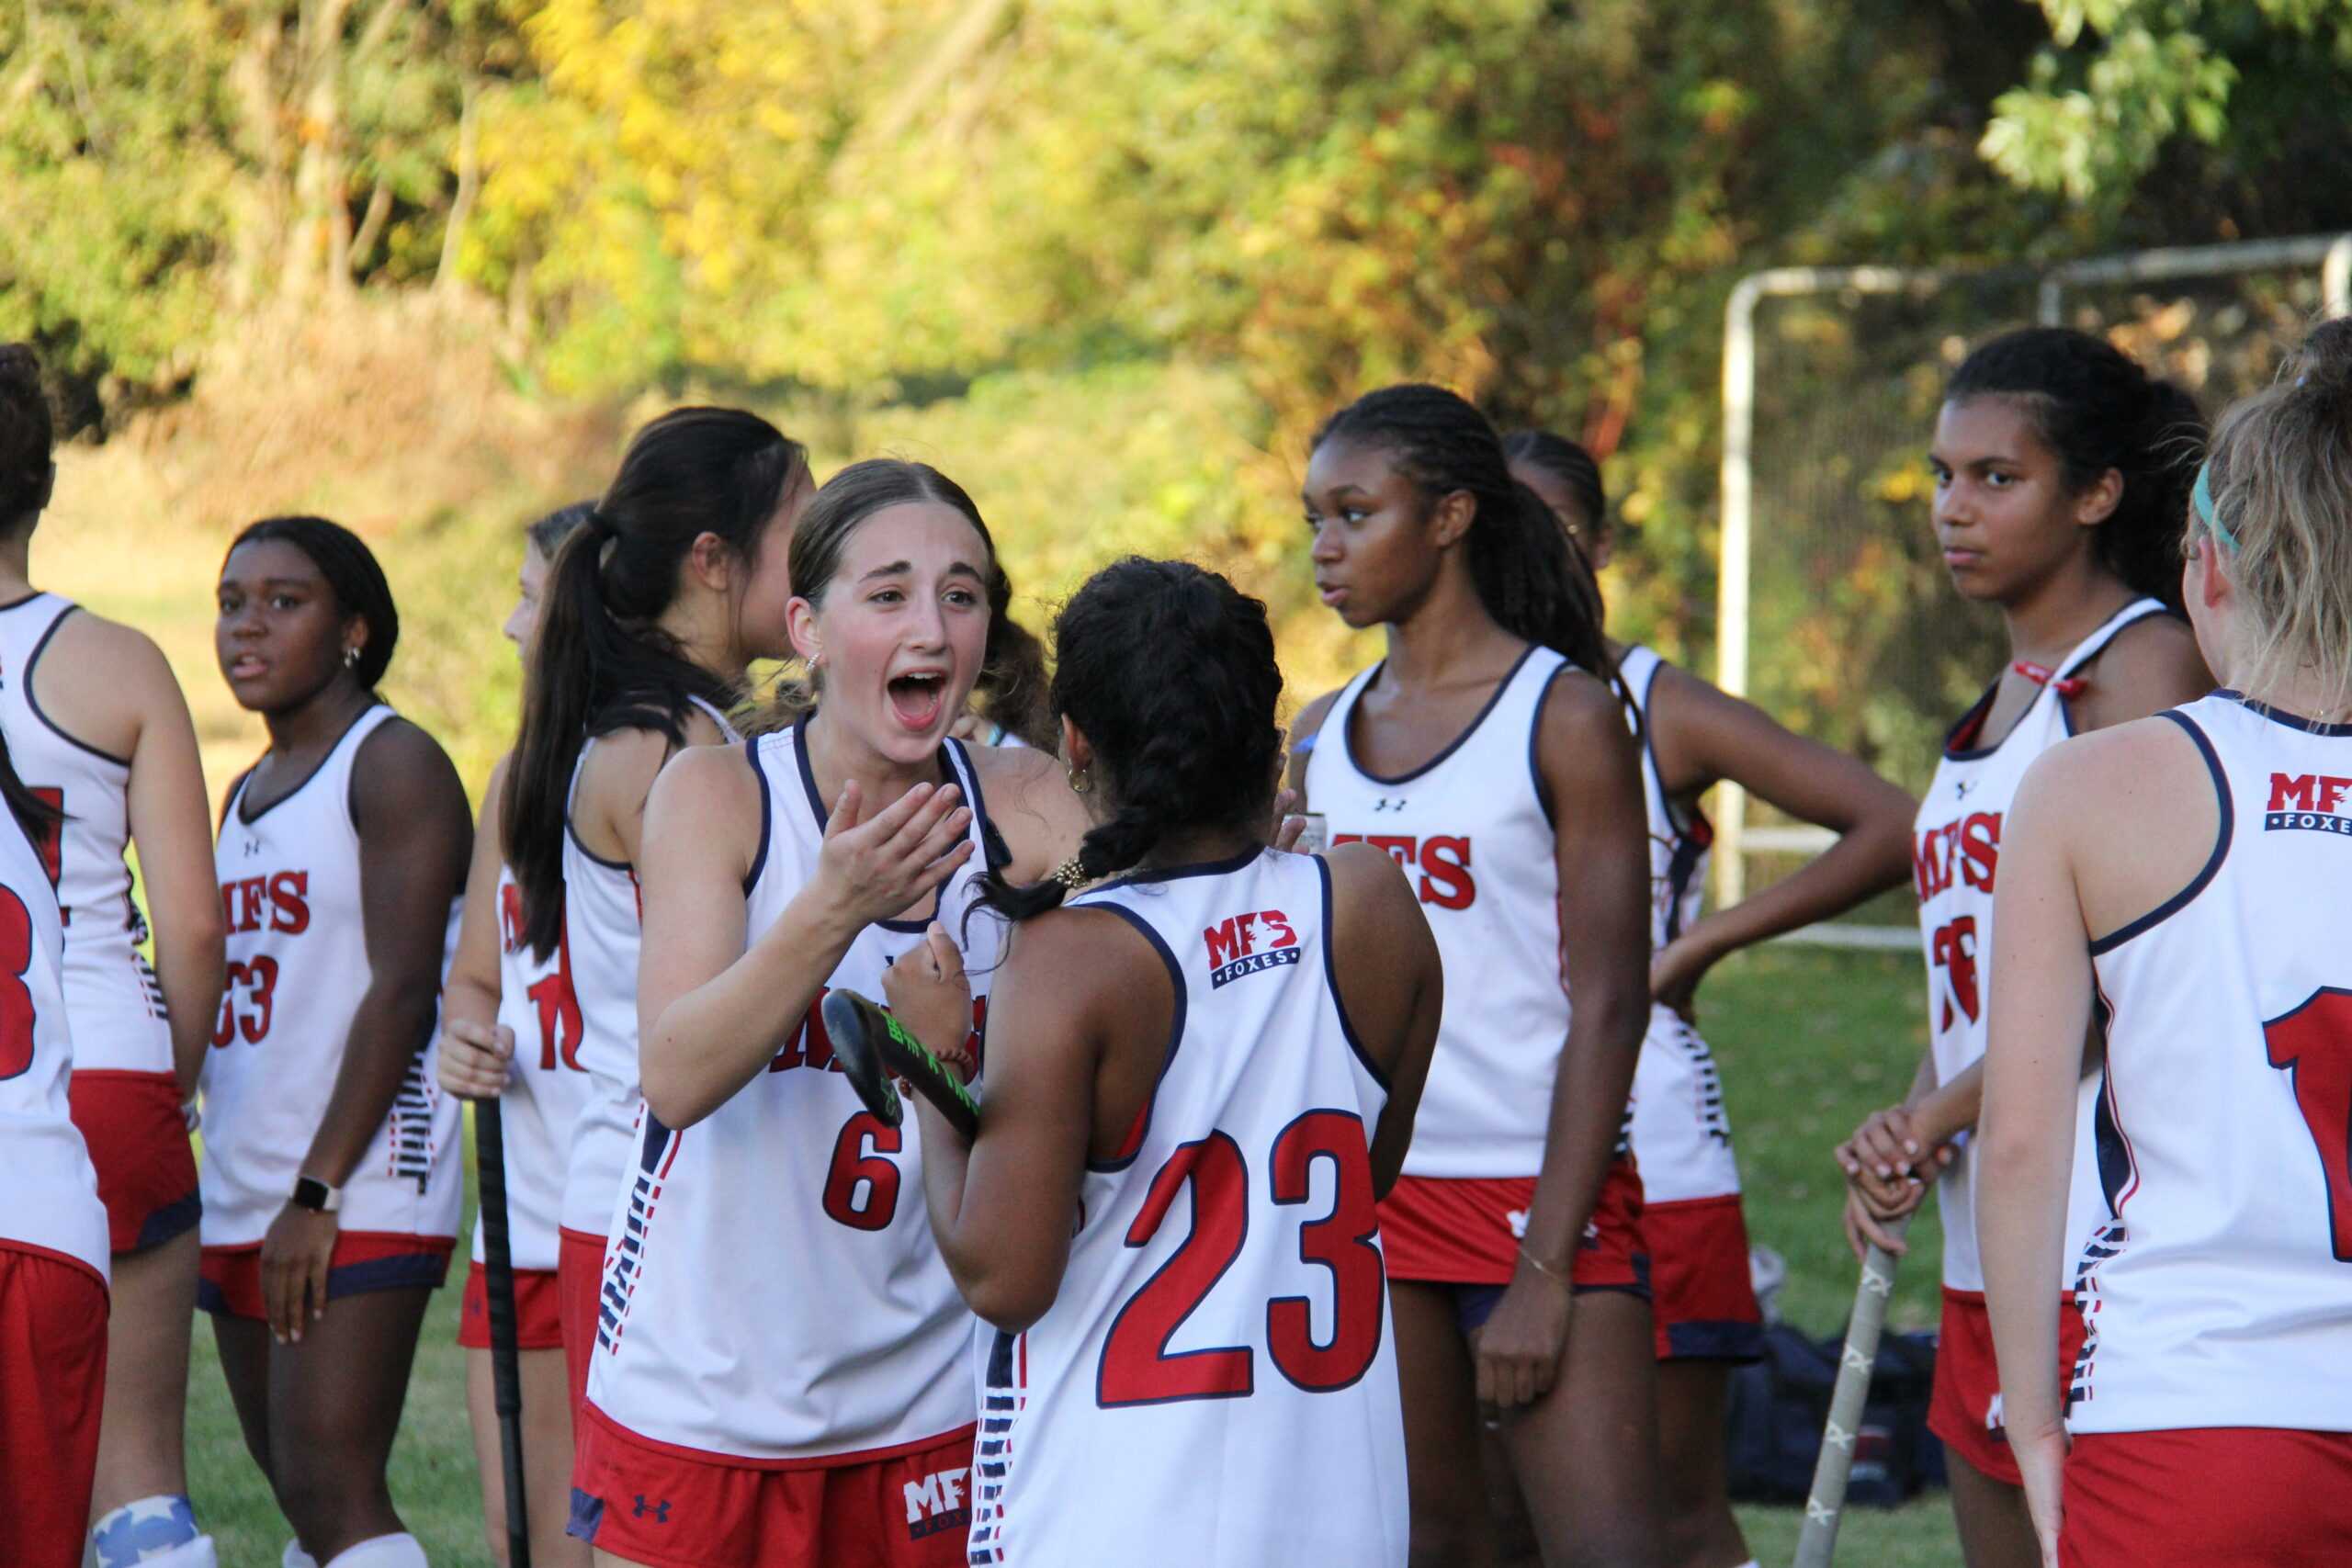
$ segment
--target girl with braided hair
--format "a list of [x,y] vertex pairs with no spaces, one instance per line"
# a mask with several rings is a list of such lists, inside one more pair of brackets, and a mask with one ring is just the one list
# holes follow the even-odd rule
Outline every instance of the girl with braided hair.
[[[1266,843],[1283,744],[1275,715],[1282,684],[1264,605],[1189,563],[1128,558],[1092,577],[1057,618],[1053,697],[1064,760],[1087,810],[1083,841],[1052,879],[1026,884],[1008,867],[980,884],[988,906],[1015,922],[993,985],[986,1111],[970,1143],[918,1098],[931,1227],[956,1286],[983,1322],[983,1421],[974,1461],[973,1563],[1343,1563],[1400,1568],[1408,1551],[1404,1436],[1375,1206],[1402,1161],[1441,1010],[1442,980],[1425,920],[1388,857],[1363,845],[1301,856]],[[893,1010],[926,1043],[953,1045],[970,1010],[964,956],[936,926],[927,944],[888,971]],[[967,923],[971,943],[994,945],[1001,922],[985,914]]]
[[[1635,1076],[1631,1137],[1645,1190],[1643,1227],[1653,1267],[1668,1568],[1727,1568],[1754,1562],[1729,1503],[1724,1429],[1732,1366],[1762,1354],[1762,1316],[1753,1290],[1737,1163],[1715,1061],[1694,1020],[1696,987],[1714,963],[1745,946],[1835,914],[1902,880],[1909,870],[1909,827],[1916,802],[1860,761],[1786,730],[1761,711],[1666,661],[1649,648],[1611,642],[1642,739],[1652,892],[1651,1016]],[[1700,913],[1711,829],[1699,806],[1705,791],[1729,779],[1795,818],[1837,831],[1838,841],[1799,871],[1729,909]],[[1580,446],[1551,432],[1527,430],[1505,438],[1512,473],[1538,495],[1598,566],[1606,564],[1615,538],[1598,462]]]
[[[1497,432],[1468,402],[1437,387],[1407,385],[1374,391],[1333,415],[1316,438],[1304,491],[1317,587],[1349,626],[1385,628],[1388,656],[1300,716],[1291,747],[1309,810],[1326,818],[1334,844],[1362,840],[1388,852],[1406,872],[1435,933],[1451,995],[1405,1172],[1380,1209],[1402,1377],[1416,1564],[1492,1562],[1488,1490],[1517,1485],[1544,1563],[1655,1564],[1658,1548],[1657,1457],[1648,1262],[1639,1232],[1641,1185],[1625,1146],[1629,1088],[1649,1014],[1649,869],[1639,755],[1601,630],[1600,596],[1580,552],[1539,498],[1512,478]],[[1482,1460],[1481,1426],[1498,1439]]]

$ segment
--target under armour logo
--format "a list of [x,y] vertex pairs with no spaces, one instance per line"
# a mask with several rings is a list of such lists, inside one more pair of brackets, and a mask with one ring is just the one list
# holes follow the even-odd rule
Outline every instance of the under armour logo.
[[1375,812],[1384,811],[1402,811],[1408,804],[1407,797],[1384,797],[1376,798],[1373,807]]
[[1956,798],[1963,798],[1980,781],[1973,779],[1955,780],[1955,789]]
[[243,845],[243,853],[249,857],[257,855],[260,852],[260,845],[258,840],[254,839],[247,839]]
[[657,1504],[650,1505],[645,1495],[640,1494],[635,1496],[633,1517],[642,1517],[650,1512],[658,1524],[666,1524],[667,1515],[672,1506],[671,1500],[663,1499]]

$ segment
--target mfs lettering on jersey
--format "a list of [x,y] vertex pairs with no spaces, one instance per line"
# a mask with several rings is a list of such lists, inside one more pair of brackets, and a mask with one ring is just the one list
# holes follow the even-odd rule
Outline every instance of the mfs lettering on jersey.
[[308,871],[281,871],[269,875],[242,878],[220,883],[220,893],[228,934],[250,933],[266,930],[286,934],[299,934],[309,929]]
[[1421,903],[1451,910],[1468,909],[1476,901],[1477,889],[1472,871],[1472,840],[1467,835],[1413,835],[1334,832],[1331,843],[1366,842],[1388,853],[1414,882]]
[[[1914,852],[1916,890],[1923,905],[1951,889],[1956,878],[1966,886],[1989,896],[1995,888],[2003,817],[1997,812],[1973,812],[1918,834]],[[1950,1030],[1959,1015],[1973,1024],[1980,1019],[1982,1007],[1977,973],[1979,932],[1974,914],[1958,916],[1933,931],[1930,947],[1932,961],[1944,981],[1939,998],[1939,1030]]]
[[2308,774],[2290,775],[2274,771],[2270,776],[2270,793],[2264,819],[2265,831],[2304,830],[2352,835],[2352,818],[2341,810],[2352,790],[2352,778]]
[[1240,977],[1298,963],[1300,954],[1296,935],[1286,915],[1279,909],[1239,913],[1224,919],[1216,925],[1204,929],[1212,988],[1220,988]]

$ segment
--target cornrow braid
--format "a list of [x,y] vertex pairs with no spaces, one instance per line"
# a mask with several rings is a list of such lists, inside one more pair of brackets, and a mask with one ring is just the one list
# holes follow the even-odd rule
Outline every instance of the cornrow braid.
[[1589,560],[1538,497],[1510,475],[1500,438],[1482,413],[1451,390],[1427,384],[1403,384],[1372,392],[1336,412],[1315,435],[1314,447],[1337,439],[1388,453],[1395,467],[1434,501],[1455,491],[1467,492],[1477,507],[1467,538],[1466,560],[1478,598],[1495,622],[1514,637],[1555,649],[1603,681],[1613,681],[1614,668],[1604,641],[1602,597]]

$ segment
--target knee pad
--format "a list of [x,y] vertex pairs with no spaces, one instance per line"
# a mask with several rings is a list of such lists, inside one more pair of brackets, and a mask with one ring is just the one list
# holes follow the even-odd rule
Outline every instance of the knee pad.
[[427,1559],[420,1544],[413,1535],[404,1532],[373,1538],[351,1546],[330,1561],[323,1568],[429,1568]]
[[159,1495],[132,1502],[107,1513],[93,1526],[86,1560],[92,1568],[218,1568],[212,1539],[198,1532],[190,1500],[184,1495]]

